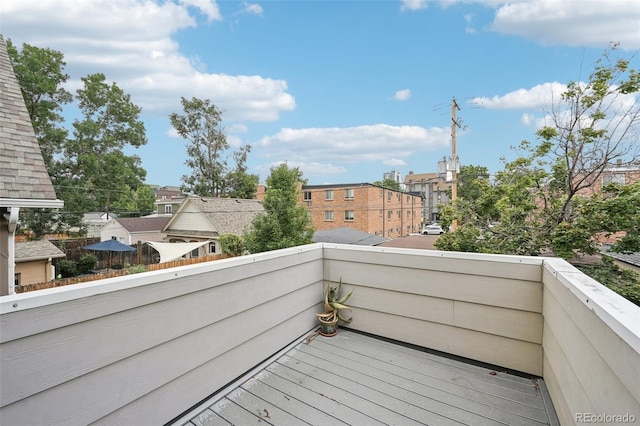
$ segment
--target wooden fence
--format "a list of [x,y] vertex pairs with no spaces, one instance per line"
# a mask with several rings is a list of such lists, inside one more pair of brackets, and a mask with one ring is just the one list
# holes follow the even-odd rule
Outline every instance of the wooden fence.
[[218,260],[229,257],[225,255],[210,255],[201,257],[185,259],[181,259],[169,262],[144,265],[136,265],[129,268],[115,270],[110,269],[89,275],[59,279],[51,281],[17,286],[15,288],[15,293],[21,293],[63,286],[83,283],[110,278],[137,273],[164,269]]

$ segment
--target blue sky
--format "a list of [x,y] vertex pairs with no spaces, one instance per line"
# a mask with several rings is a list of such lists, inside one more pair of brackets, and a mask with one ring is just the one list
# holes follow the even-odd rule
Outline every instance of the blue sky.
[[[515,152],[509,149],[524,139],[535,140],[535,133],[551,109],[552,93],[557,97],[567,82],[584,80],[611,41],[621,43],[617,53],[629,59],[640,47],[640,3],[636,0],[525,0],[508,3],[496,0],[436,1],[272,1],[248,2],[199,0],[165,1],[109,0],[5,0],[0,7],[0,32],[16,44],[28,43],[61,51],[65,55],[70,91],[78,89],[80,77],[100,71],[131,95],[133,102],[142,107],[149,144],[131,152],[140,156],[150,184],[179,185],[181,176],[187,174],[185,142],[176,136],[167,117],[172,112],[180,112],[180,97],[211,99],[223,112],[223,123],[232,147],[250,143],[249,171],[265,179],[271,166],[282,161],[300,167],[310,184],[369,182],[382,179],[382,173],[394,169],[403,174],[436,172],[438,160],[451,154],[451,100],[455,97],[461,109],[457,112],[465,127],[457,131],[457,150],[461,164],[485,165],[492,172],[502,169],[501,157],[514,158]],[[640,59],[635,55],[631,63],[638,69]],[[67,110],[70,125],[74,109]]]

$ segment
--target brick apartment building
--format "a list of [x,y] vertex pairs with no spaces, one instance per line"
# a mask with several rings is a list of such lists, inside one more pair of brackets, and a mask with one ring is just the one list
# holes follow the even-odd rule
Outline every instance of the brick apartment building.
[[613,164],[605,168],[601,176],[596,180],[594,180],[591,186],[580,191],[579,194],[585,196],[590,196],[596,193],[600,193],[604,184],[617,183],[623,185],[629,185],[640,180],[640,165],[634,164],[621,164],[619,161],[617,164]]
[[421,216],[422,202],[420,195],[386,188],[368,183],[359,183],[355,184],[309,185],[301,187],[300,202],[308,208],[311,221],[316,230],[324,230],[347,227],[388,238],[396,238],[420,231],[422,224]]

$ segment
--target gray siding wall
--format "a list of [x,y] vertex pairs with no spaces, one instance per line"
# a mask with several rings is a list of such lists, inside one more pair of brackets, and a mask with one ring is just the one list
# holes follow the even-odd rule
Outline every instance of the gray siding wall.
[[343,281],[346,289],[356,288],[349,304],[354,308],[351,328],[517,370],[544,376],[562,424],[574,424],[576,413],[633,415],[640,417],[640,309],[558,259],[443,252],[329,244],[313,245],[65,287],[0,298],[0,417],[2,424],[130,424],[133,418],[152,425],[165,423],[315,327],[315,313],[322,310],[323,283]]
[[604,417],[590,422],[601,424],[614,424],[631,423],[628,419],[604,416],[634,416],[636,422],[640,422],[640,308],[586,276],[566,262],[556,259],[546,259],[543,275],[544,287],[543,303],[544,321],[543,343],[544,351],[544,378],[552,398],[558,416],[562,424],[588,423],[584,415]]
[[403,249],[355,248],[325,245],[325,279],[335,283],[341,279],[347,289],[355,288],[349,304],[353,307],[353,320],[349,327],[358,330],[537,375],[542,375],[542,308],[541,259],[511,256],[484,255]]
[[47,424],[129,424],[134,419],[144,419],[144,424],[163,424],[315,327],[314,313],[321,309],[323,264],[321,245],[237,258],[102,281],[92,284],[40,291],[2,301],[0,384],[0,420],[6,425]]

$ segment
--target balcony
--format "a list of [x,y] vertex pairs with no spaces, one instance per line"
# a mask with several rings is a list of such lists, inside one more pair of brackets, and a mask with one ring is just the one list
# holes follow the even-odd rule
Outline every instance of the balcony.
[[[291,355],[292,351],[320,351],[328,345],[338,345],[335,350],[365,352],[376,336],[385,339],[386,357],[421,348],[448,354],[456,359],[469,359],[500,376],[506,370],[541,378],[561,424],[573,424],[583,419],[640,418],[640,309],[592,280],[561,259],[458,253],[388,248],[317,244],[194,265],[0,298],[0,419],[3,424],[163,424],[176,420],[189,421],[200,410],[239,393],[227,386],[244,383],[247,371],[261,378],[272,362]],[[315,338],[308,346],[304,342],[316,326],[314,314],[320,311],[324,283],[340,280],[356,289],[351,299],[354,321],[334,339]],[[271,418],[264,416],[258,419],[268,423]]]

